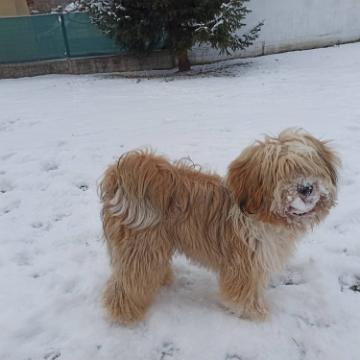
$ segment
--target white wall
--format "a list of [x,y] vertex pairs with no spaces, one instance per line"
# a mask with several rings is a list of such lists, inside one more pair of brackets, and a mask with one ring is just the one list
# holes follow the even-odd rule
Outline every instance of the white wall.
[[[250,0],[248,7],[253,11],[246,19],[247,25],[255,24],[261,20],[265,20],[265,24],[262,29],[260,37],[253,46],[241,52],[234,54],[233,57],[242,57],[313,48],[360,40],[360,0]],[[210,61],[219,60],[227,56],[219,56],[218,52],[213,49],[203,46],[194,48],[191,53],[191,58],[194,63],[200,63]]]

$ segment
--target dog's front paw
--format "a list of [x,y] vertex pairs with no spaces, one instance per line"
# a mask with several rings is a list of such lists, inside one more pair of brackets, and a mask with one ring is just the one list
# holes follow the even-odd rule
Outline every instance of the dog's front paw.
[[242,317],[248,319],[258,321],[265,321],[269,316],[269,311],[268,307],[265,303],[265,302],[261,301],[253,304],[250,306],[246,306],[244,310],[243,315]]
[[226,308],[232,313],[241,318],[256,321],[265,321],[269,316],[269,310],[267,306],[264,301],[258,301],[253,303],[243,304],[238,304],[227,302],[223,303]]

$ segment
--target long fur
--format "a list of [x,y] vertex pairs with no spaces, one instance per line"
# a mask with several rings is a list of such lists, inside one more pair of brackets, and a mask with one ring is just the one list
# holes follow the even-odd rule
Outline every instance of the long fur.
[[[171,258],[176,250],[194,261],[218,273],[220,290],[224,304],[241,316],[253,319],[264,319],[268,311],[263,296],[271,272],[280,270],[295,248],[296,240],[305,232],[324,218],[335,203],[336,197],[338,158],[326,143],[318,140],[302,130],[286,130],[276,138],[266,137],[264,141],[256,143],[247,148],[230,164],[227,176],[223,178],[215,174],[201,172],[184,161],[173,163],[148,151],[135,151],[127,153],[107,169],[100,185],[100,196],[103,206],[102,213],[103,227],[109,250],[113,272],[107,284],[104,295],[104,303],[112,318],[123,323],[132,323],[142,319],[160,287],[172,281]],[[311,214],[301,217],[286,213],[294,182],[303,178],[315,179],[319,184],[319,200]]]

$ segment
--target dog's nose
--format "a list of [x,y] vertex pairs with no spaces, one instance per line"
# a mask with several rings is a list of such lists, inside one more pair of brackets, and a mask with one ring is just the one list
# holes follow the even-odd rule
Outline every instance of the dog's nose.
[[300,195],[307,197],[311,195],[313,191],[313,185],[309,184],[305,184],[307,185],[298,185],[297,190]]

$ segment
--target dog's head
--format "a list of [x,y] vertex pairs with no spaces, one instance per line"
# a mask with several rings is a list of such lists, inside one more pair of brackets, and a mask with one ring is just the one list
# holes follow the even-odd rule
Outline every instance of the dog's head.
[[335,203],[337,190],[337,171],[340,165],[340,159],[329,146],[327,141],[321,141],[302,130],[294,130],[290,129],[282,132],[277,138],[267,136],[263,141],[259,141],[245,149],[238,158],[233,161],[230,165],[227,179],[227,183],[233,194],[236,202],[245,213],[252,214],[261,220],[268,223],[281,224],[300,227],[304,229],[317,223],[323,219]]

